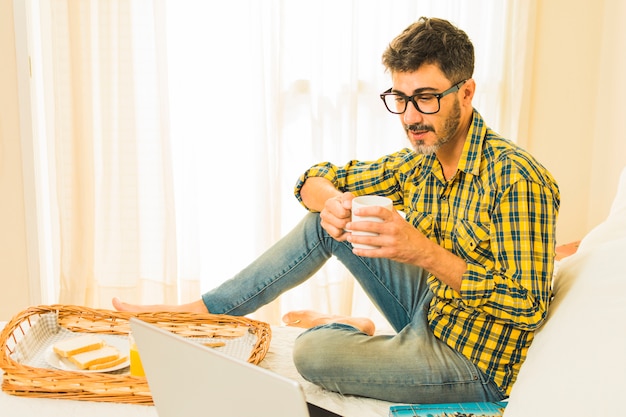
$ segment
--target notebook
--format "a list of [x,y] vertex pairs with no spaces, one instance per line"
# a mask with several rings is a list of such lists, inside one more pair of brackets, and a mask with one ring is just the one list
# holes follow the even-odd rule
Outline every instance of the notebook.
[[135,318],[131,318],[130,325],[139,353],[157,412],[160,417],[172,417],[206,415],[238,417],[261,416],[284,417],[330,417],[339,415],[306,402],[304,392],[299,383],[247,362],[234,358]]
[[479,417],[501,417],[508,402],[465,402],[463,403],[420,404],[395,405],[390,407],[389,417],[468,417],[472,416]]

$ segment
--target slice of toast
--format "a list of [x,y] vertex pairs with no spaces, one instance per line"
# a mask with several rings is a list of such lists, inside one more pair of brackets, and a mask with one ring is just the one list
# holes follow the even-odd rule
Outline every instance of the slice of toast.
[[119,350],[112,346],[105,346],[98,349],[85,352],[70,356],[69,360],[73,362],[78,368],[84,370],[96,365],[110,362],[119,358],[120,354]]
[[101,370],[111,368],[118,365],[123,363],[128,360],[128,356],[121,356],[109,362],[100,363],[98,364],[92,365],[87,368],[90,370]]
[[85,352],[102,348],[105,344],[103,340],[96,336],[91,334],[88,334],[80,336],[74,337],[62,340],[54,344],[53,349],[56,354],[63,357],[68,357]]

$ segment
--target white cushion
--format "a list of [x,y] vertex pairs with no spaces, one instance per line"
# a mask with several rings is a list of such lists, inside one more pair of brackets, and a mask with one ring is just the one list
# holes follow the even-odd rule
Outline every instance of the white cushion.
[[616,215],[620,215],[617,213],[626,213],[626,168],[624,168],[622,172],[619,180],[617,193],[614,199],[610,212],[610,216]]
[[626,168],[624,168],[621,174],[618,184],[618,188],[607,219],[589,232],[582,240],[578,248],[578,252],[583,252],[594,249],[596,245],[600,245],[604,243],[624,236],[624,231],[626,228]]
[[624,380],[626,373],[626,253],[626,167],[622,173],[618,191],[607,219],[591,231],[582,241],[577,253],[561,261],[555,282],[555,297],[546,323],[538,332],[511,392],[509,403],[504,413],[505,417],[603,416],[624,415],[623,395],[626,387]]

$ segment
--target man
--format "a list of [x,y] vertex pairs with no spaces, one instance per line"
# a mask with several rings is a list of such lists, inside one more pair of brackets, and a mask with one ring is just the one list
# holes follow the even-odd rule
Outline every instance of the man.
[[[330,390],[398,402],[452,402],[501,400],[507,397],[536,330],[545,319],[551,295],[551,279],[555,249],[555,226],[560,194],[553,178],[531,155],[489,129],[471,103],[476,87],[473,79],[474,51],[468,36],[445,20],[421,18],[392,41],[382,59],[392,78],[392,88],[380,95],[389,111],[399,116],[413,150],[405,149],[371,162],[353,161],[341,168],[329,163],[318,164],[305,172],[296,185],[296,196],[310,212],[296,228],[235,277],[189,305],[173,307],[137,307],[114,300],[115,307],[122,310],[174,308],[237,315],[249,314],[310,277],[333,254],[347,267],[398,334],[374,337],[370,320],[320,315],[307,311],[287,313],[285,321],[311,328],[296,340],[293,361],[304,378]],[[384,222],[351,222],[351,199],[366,194],[388,195],[406,216],[374,206],[355,211],[355,215],[380,217]],[[380,249],[356,249],[351,243],[374,245]],[[346,230],[374,232],[377,236],[358,236]]]

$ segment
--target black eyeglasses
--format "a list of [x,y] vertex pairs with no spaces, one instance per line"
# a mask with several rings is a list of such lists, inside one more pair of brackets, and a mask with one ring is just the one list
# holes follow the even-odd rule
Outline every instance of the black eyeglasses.
[[413,103],[413,104],[418,111],[424,114],[432,114],[437,113],[440,109],[440,100],[447,95],[458,91],[467,80],[463,80],[455,84],[450,88],[440,93],[420,93],[410,96],[400,93],[394,93],[391,88],[380,95],[388,111],[394,114],[403,114],[406,110],[409,102]]

